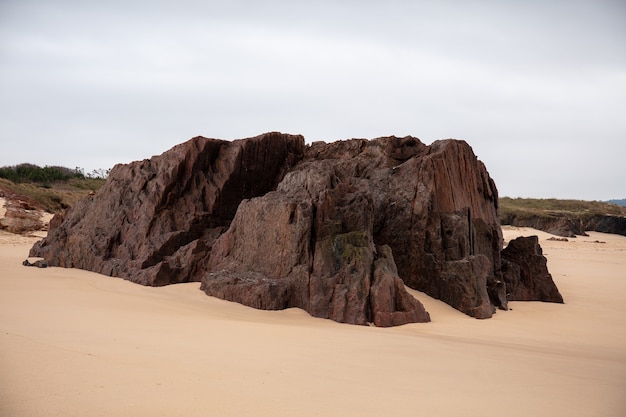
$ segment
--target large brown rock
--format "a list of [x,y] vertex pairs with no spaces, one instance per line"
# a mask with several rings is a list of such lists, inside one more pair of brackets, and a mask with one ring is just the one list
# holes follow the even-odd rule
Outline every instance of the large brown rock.
[[31,251],[31,256],[45,257],[51,266],[76,267],[123,278],[145,285],[159,286],[173,283],[199,280],[214,240],[227,229],[240,203],[244,199],[262,195],[275,188],[287,171],[304,156],[305,146],[303,137],[272,133],[232,142],[196,137],[158,156],[126,165],[117,165],[112,169],[104,186],[94,195],[80,201],[72,208],[52,220],[48,237],[36,244]]
[[[44,257],[51,266],[78,267],[154,286],[197,280],[205,293],[261,309],[303,308],[314,316],[347,323],[386,326],[428,321],[430,317],[421,304],[407,292],[405,285],[438,298],[472,317],[489,318],[498,306],[506,310],[507,292],[501,269],[502,236],[497,214],[497,189],[484,166],[466,142],[453,140],[436,141],[429,147],[412,137],[316,143],[306,147],[302,137],[274,133],[232,142],[197,137],[151,159],[115,167],[101,190],[52,220],[48,237],[34,246],[30,255]],[[536,293],[525,293],[522,297],[535,298]]]
[[547,267],[547,261],[538,242],[538,236],[530,236],[528,237],[519,237],[511,241],[502,251],[502,273],[506,288],[508,301],[538,301],[563,303],[563,298],[555,284]]
[[[210,259],[209,273],[203,278],[202,287],[208,294],[220,296],[253,306],[268,305],[266,298],[257,294],[260,287],[271,291],[267,283],[272,282],[281,289],[271,288],[285,297],[275,308],[300,306],[315,316],[359,324],[372,321],[381,325],[427,320],[421,309],[398,284],[396,276],[410,287],[423,291],[474,317],[485,318],[494,314],[494,304],[490,299],[488,289],[499,281],[501,234],[496,212],[497,192],[483,165],[465,142],[449,140],[426,146],[417,139],[388,137],[370,141],[360,140],[313,144],[302,161],[288,173],[275,191],[242,203],[229,230],[216,241]],[[234,277],[247,273],[247,279],[234,282]],[[382,268],[382,259],[387,259],[394,265]],[[256,299],[250,301],[250,288],[255,288]],[[224,295],[224,286],[229,286],[228,295]],[[388,300],[393,293],[393,308]]]
[[289,175],[276,191],[262,197],[242,202],[229,230],[216,241],[210,256],[209,271],[203,278],[201,288],[208,294],[258,308],[273,309],[301,307],[314,316],[352,324],[364,324],[371,322],[383,326],[429,321],[429,316],[421,304],[408,294],[396,271],[390,248],[374,246],[372,230],[373,212],[367,196],[352,193],[349,186],[336,184],[334,191],[329,186],[333,181],[333,163],[307,165],[307,169]]

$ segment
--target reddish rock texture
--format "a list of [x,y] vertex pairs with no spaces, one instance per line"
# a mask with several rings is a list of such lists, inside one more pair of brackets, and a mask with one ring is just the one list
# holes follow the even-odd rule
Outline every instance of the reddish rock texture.
[[547,268],[547,261],[538,242],[538,236],[530,236],[528,237],[520,237],[511,241],[502,251],[502,269],[504,282],[506,283],[507,297],[509,301],[520,301],[531,300],[548,302],[563,303],[563,299],[556,286]]
[[5,203],[0,208],[0,229],[12,233],[22,234],[46,229],[46,225],[43,220],[43,211],[37,208],[36,206],[25,199],[7,191],[0,190],[0,197],[5,198]]
[[34,246],[30,255],[44,257],[51,266],[78,267],[155,286],[188,281],[201,281],[201,289],[208,294],[261,309],[303,308],[314,316],[348,323],[387,326],[430,320],[422,305],[406,291],[404,284],[440,299],[472,317],[489,318],[498,306],[506,310],[506,286],[502,278],[500,251],[503,242],[497,214],[497,190],[483,165],[465,142],[453,140],[438,141],[427,147],[414,137],[315,143],[307,147],[301,137],[274,133],[232,142],[196,137],[155,158],[115,167],[101,190],[51,221],[49,236]]
[[[223,297],[221,281],[228,280],[228,299],[255,306],[269,304],[261,298],[253,303],[249,298],[253,277],[234,283],[232,278],[244,273],[255,272],[259,285],[266,286],[270,276],[286,298],[278,308],[296,306],[304,308],[313,315],[350,323],[363,324],[371,321],[388,324],[403,317],[419,316],[416,304],[398,302],[391,308],[389,303],[372,301],[372,283],[378,277],[374,294],[393,293],[398,299],[404,297],[393,278],[382,279],[383,273],[376,274],[382,245],[386,245],[385,255],[398,267],[385,267],[389,274],[399,276],[408,286],[425,292],[474,317],[485,318],[493,315],[494,309],[487,289],[496,283],[500,267],[499,256],[502,241],[496,213],[497,192],[484,167],[476,158],[466,143],[452,140],[436,142],[429,147],[412,137],[372,139],[312,144],[301,163],[288,173],[275,191],[253,200],[242,203],[229,231],[218,239],[211,254],[209,270],[214,271],[203,279],[202,288],[209,294]],[[238,285],[243,287],[240,292],[233,289]],[[384,304],[384,310],[374,310]],[[428,319],[423,314],[418,321]]]
[[32,256],[46,257],[50,265],[85,269],[130,280],[141,284],[157,286],[188,281],[199,281],[205,259],[215,239],[228,228],[241,200],[264,194],[276,187],[286,172],[303,156],[305,146],[303,137],[271,133],[250,139],[231,142],[197,137],[175,147],[159,156],[125,165],[118,165],[113,168],[106,183],[96,194],[78,202],[73,208],[52,219],[48,237],[35,245],[31,251]]

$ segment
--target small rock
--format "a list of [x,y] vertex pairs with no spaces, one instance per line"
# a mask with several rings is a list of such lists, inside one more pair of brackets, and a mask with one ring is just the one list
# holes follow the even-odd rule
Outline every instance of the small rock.
[[29,266],[41,268],[47,268],[48,266],[48,262],[45,260],[38,260],[32,263],[27,260],[29,259],[25,259],[23,263],[24,266]]

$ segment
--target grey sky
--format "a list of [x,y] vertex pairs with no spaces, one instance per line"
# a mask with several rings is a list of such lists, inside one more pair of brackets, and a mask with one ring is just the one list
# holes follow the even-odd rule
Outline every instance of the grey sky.
[[245,138],[272,130],[304,135],[307,141],[413,135],[426,143],[450,137],[468,141],[495,181],[502,196],[608,199],[626,197],[626,1],[552,1],[268,1],[125,1],[0,0],[0,166],[27,162],[94,169],[151,157],[197,135],[227,139]]

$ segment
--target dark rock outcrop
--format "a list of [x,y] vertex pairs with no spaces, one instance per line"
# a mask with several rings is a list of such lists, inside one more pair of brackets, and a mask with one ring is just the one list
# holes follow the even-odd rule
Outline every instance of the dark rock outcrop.
[[547,261],[538,242],[538,236],[531,236],[527,237],[519,237],[511,241],[502,251],[502,274],[506,287],[508,301],[522,301],[531,300],[548,302],[563,303],[563,299],[556,286],[547,268]]
[[31,256],[44,257],[53,266],[80,268],[127,279],[145,285],[159,286],[174,283],[200,280],[206,258],[215,239],[227,229],[240,203],[244,199],[262,195],[275,188],[287,171],[304,156],[305,146],[303,137],[272,133],[249,139],[231,142],[197,137],[175,147],[159,156],[125,165],[117,165],[112,169],[104,186],[94,195],[80,201],[71,209],[51,219],[49,236],[36,244],[31,251]]
[[[416,315],[418,307],[407,300],[381,310],[371,310],[378,306],[375,294],[395,293],[397,299],[408,299],[397,285],[395,267],[387,266],[382,274],[382,258],[397,264],[397,274],[408,286],[425,292],[474,317],[487,318],[495,311],[487,289],[498,282],[500,251],[502,240],[496,213],[497,192],[485,169],[465,142],[449,140],[426,146],[416,139],[391,137],[372,140],[355,140],[312,145],[302,162],[288,173],[275,191],[253,200],[242,202],[229,231],[216,241],[210,259],[210,272],[203,280],[202,287],[207,293],[255,306],[268,304],[262,296],[250,301],[250,288],[266,288],[268,279],[280,288],[271,289],[285,299],[272,309],[298,305],[318,317],[327,317],[338,321],[361,324],[380,318],[380,322],[390,323],[401,318],[384,318],[383,312],[408,318]],[[250,272],[247,279],[234,282],[234,278]]]
[[35,267],[42,268],[47,268],[48,266],[48,262],[44,260],[37,260],[33,262],[31,262],[27,259],[25,260],[24,260],[22,264],[25,266]]
[[512,214],[501,219],[503,225],[504,224],[519,227],[528,227],[544,231],[548,233],[563,237],[576,237],[576,235],[587,236],[585,232],[586,229],[581,218],[567,213],[551,213],[540,215],[518,215]]
[[593,215],[595,216],[590,216],[582,220],[585,230],[607,233],[618,234],[626,237],[626,217],[613,215]]
[[[439,299],[475,318],[489,318],[498,306],[506,310],[507,292],[501,268],[502,237],[497,212],[498,195],[494,182],[467,142],[452,140],[436,141],[429,147],[412,137],[391,137],[305,145],[302,137],[274,133],[232,142],[197,137],[151,159],[114,167],[104,187],[51,221],[49,235],[31,249],[31,256],[44,257],[51,266],[78,267],[152,286],[199,280],[205,293],[261,309],[303,308],[314,316],[348,323],[387,326],[430,320],[422,305],[406,291],[404,284]],[[527,292],[522,295],[533,300],[539,293]]]
[[546,213],[539,215],[527,214],[521,215],[511,214],[501,217],[502,224],[520,227],[529,227],[559,236],[565,237],[588,236],[587,231],[592,231],[616,234],[626,236],[626,217],[617,215],[605,214],[587,214],[579,215],[571,213]]

